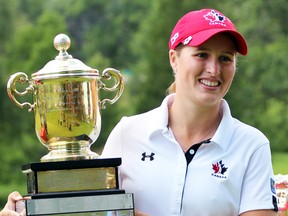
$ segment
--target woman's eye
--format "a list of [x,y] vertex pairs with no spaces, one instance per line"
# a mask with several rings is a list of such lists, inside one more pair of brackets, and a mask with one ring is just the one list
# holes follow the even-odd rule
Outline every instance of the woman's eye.
[[198,53],[196,56],[200,58],[207,58],[208,54],[206,53]]
[[232,60],[230,57],[226,56],[221,56],[219,59],[223,62],[231,62]]

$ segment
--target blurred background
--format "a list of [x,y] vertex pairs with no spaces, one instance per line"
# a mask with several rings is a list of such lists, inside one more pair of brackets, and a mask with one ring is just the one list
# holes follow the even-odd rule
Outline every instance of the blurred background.
[[[130,115],[146,111],[159,105],[164,97],[166,89],[173,80],[172,72],[168,60],[168,42],[171,31],[177,20],[187,11],[203,8],[214,8],[219,10],[229,17],[248,41],[249,49],[249,56],[238,58],[238,70],[233,84],[230,91],[226,97],[231,107],[233,116],[260,129],[270,139],[273,157],[273,165],[276,173],[288,173],[288,143],[286,139],[288,128],[288,96],[288,60],[288,7],[287,0],[253,0],[247,1],[239,0],[219,1],[155,0],[151,1],[135,0],[49,0],[45,1],[33,0],[0,0],[0,155],[0,206],[3,206],[9,193],[14,190],[26,194],[26,177],[21,171],[21,166],[30,162],[39,162],[41,157],[49,152],[46,147],[42,146],[36,137],[34,126],[34,115],[26,110],[18,108],[9,100],[6,89],[7,82],[10,76],[19,71],[23,71],[29,76],[44,67],[46,63],[55,58],[58,53],[53,46],[53,38],[60,33],[66,33],[71,38],[71,46],[68,53],[91,67],[101,71],[107,67],[112,67],[121,71],[125,79],[125,89],[121,98],[112,106],[108,105],[106,109],[101,111],[102,117],[102,130],[99,138],[92,146],[92,150],[100,153],[109,133],[122,116]],[[20,100],[32,101],[32,95]]]

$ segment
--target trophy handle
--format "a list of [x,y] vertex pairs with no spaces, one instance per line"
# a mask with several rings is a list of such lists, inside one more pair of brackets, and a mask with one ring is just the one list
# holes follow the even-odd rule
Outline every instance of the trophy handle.
[[7,86],[7,92],[9,97],[18,107],[23,108],[26,106],[30,107],[29,108],[28,110],[29,112],[33,111],[34,107],[35,106],[28,102],[25,102],[21,103],[15,98],[15,94],[17,96],[23,96],[29,93],[33,93],[34,89],[32,85],[28,84],[30,85],[24,90],[26,91],[19,92],[16,88],[16,83],[24,84],[29,83],[29,81],[28,77],[25,73],[21,72],[16,72],[18,73],[13,74],[8,81]]
[[[114,103],[119,99],[123,92],[124,88],[124,84],[123,77],[119,71],[113,68],[106,68],[102,73],[101,77],[99,80],[99,84],[100,82],[99,88],[104,90],[105,91],[112,92],[117,90],[117,93],[113,99],[104,99],[99,101],[101,110],[106,108],[105,103],[108,102],[109,104],[113,104]],[[111,87],[106,87],[106,83],[105,85],[101,80],[101,78],[105,79],[106,80],[110,80],[111,78],[112,77],[113,77],[115,82],[113,86]]]

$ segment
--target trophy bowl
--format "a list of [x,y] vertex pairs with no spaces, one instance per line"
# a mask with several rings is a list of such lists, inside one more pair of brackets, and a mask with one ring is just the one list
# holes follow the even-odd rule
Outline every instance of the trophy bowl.
[[[111,68],[106,68],[100,75],[98,70],[90,67],[66,53],[70,46],[70,40],[68,36],[64,34],[59,34],[54,39],[54,46],[59,52],[55,59],[47,63],[42,69],[35,73],[30,78],[23,72],[18,72],[12,75],[8,81],[7,86],[7,92],[10,99],[20,108],[28,107],[28,111],[33,111],[35,119],[35,128],[36,134],[41,143],[48,148],[49,153],[41,158],[41,162],[78,160],[85,159],[94,159],[98,157],[98,154],[90,150],[91,145],[96,141],[100,133],[101,127],[101,120],[100,109],[105,109],[105,102],[112,104],[117,101],[122,94],[124,87],[123,77],[118,70]],[[116,93],[112,99],[99,99],[99,90]],[[33,103],[27,102],[20,103],[16,97],[20,97],[28,94],[33,94]],[[109,80],[113,77],[114,83],[112,87],[107,87],[103,80]],[[24,91],[17,91],[17,85],[27,85]]]

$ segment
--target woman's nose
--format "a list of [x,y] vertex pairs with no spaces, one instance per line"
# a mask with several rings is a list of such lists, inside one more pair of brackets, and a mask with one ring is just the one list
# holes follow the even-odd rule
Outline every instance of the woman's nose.
[[207,71],[210,75],[211,73],[211,76],[215,76],[219,75],[221,70],[221,66],[218,61],[219,60],[213,59],[211,59],[208,64]]

